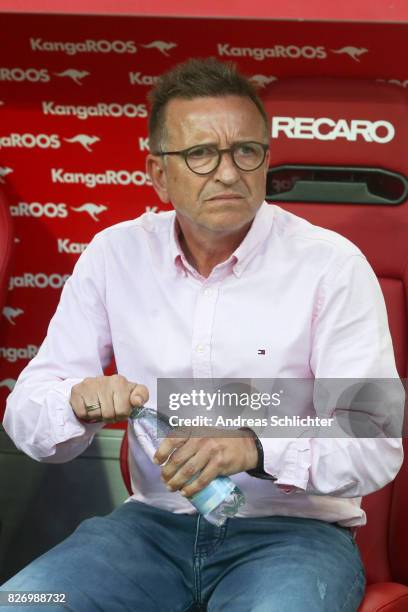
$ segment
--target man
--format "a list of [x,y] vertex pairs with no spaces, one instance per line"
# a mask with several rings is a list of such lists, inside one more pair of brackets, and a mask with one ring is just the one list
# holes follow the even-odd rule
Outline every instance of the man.
[[[146,166],[161,202],[173,204],[175,212],[147,214],[99,233],[81,257],[63,290],[61,301],[40,351],[21,375],[8,403],[4,426],[19,448],[39,461],[62,462],[81,454],[104,423],[127,419],[136,405],[157,406],[156,378],[349,378],[397,377],[383,298],[374,274],[360,251],[345,239],[264,202],[268,156],[268,118],[250,83],[230,65],[210,60],[190,60],[162,76],[151,95],[150,148]],[[129,427],[130,467],[135,486],[134,497],[107,517],[87,520],[65,541],[18,573],[2,589],[67,592],[67,601],[59,609],[175,611],[198,609],[279,612],[356,611],[364,592],[364,569],[350,528],[365,523],[360,498],[392,481],[401,465],[402,451],[399,439],[291,438],[222,437],[209,435],[164,439],[156,453],[135,422]],[[230,475],[246,495],[246,506],[219,528],[197,515],[187,499],[219,475]],[[114,354],[119,375],[107,378],[102,371]]]

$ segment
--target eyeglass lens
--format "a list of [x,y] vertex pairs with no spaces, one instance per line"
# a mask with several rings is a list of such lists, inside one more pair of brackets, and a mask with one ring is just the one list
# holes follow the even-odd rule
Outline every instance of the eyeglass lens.
[[[265,157],[265,152],[263,147],[258,143],[249,142],[247,143],[239,143],[231,147],[231,154],[234,162],[239,169],[249,171],[254,170],[261,165]],[[186,163],[191,170],[199,174],[205,174],[211,172],[218,166],[221,153],[216,147],[208,146],[198,146],[188,152],[186,156]]]

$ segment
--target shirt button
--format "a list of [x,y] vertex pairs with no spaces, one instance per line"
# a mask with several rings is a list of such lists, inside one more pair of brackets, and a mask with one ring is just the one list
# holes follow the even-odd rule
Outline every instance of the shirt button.
[[204,290],[204,294],[205,296],[209,296],[212,295],[213,291],[213,290],[208,288]]
[[205,349],[205,346],[201,344],[200,344],[196,346],[196,352],[201,353],[203,353]]

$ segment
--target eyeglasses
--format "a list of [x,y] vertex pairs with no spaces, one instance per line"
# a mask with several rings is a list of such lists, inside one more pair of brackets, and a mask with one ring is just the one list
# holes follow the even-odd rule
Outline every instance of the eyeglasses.
[[258,169],[264,162],[269,146],[266,144],[255,142],[240,142],[233,144],[230,148],[220,149],[211,145],[197,145],[183,150],[175,151],[158,152],[154,154],[159,156],[174,155],[179,155],[183,157],[188,168],[193,172],[199,175],[206,175],[216,170],[220,164],[221,160],[222,154],[229,153],[235,166],[240,170],[248,172]]

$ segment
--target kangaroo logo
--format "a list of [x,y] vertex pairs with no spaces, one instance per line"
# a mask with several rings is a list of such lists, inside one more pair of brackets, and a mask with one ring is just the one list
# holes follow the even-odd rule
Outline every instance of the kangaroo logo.
[[97,142],[101,139],[95,136],[91,136],[84,134],[79,134],[69,139],[68,138],[64,138],[64,142],[65,141],[69,143],[78,143],[82,145],[88,152],[92,152],[91,146]]
[[4,178],[4,177],[13,172],[13,171],[11,168],[7,167],[0,167],[0,183],[5,183]]
[[350,46],[346,46],[342,48],[337,50],[331,50],[333,53],[338,54],[345,54],[349,55],[352,59],[358,62],[360,61],[359,57],[364,54],[368,52],[368,49],[364,48],[358,48]]
[[277,80],[277,77],[273,76],[268,77],[264,75],[258,74],[253,76],[248,79],[257,87],[265,88],[268,85],[273,82]]
[[166,56],[169,57],[169,55],[168,51],[172,49],[173,48],[177,47],[177,44],[172,42],[158,41],[154,41],[146,45],[140,45],[143,47],[149,49],[155,48],[156,49]]
[[24,313],[24,312],[21,308],[4,307],[2,311],[3,314],[10,324],[15,325],[16,325],[14,319]]
[[79,71],[75,69],[68,69],[60,73],[53,73],[57,76],[62,77],[67,77],[72,79],[76,84],[81,85],[82,85],[82,83],[80,79],[82,79],[89,75],[90,73],[86,71]]
[[78,212],[85,212],[89,214],[92,218],[95,221],[99,221],[99,220],[96,215],[100,214],[102,212],[107,210],[107,207],[103,205],[99,205],[92,203],[86,203],[81,206],[77,208],[70,207],[75,211]]
[[16,383],[16,380],[14,379],[8,378],[1,381],[0,382],[0,388],[3,387],[4,387],[8,388],[10,392],[12,391]]

